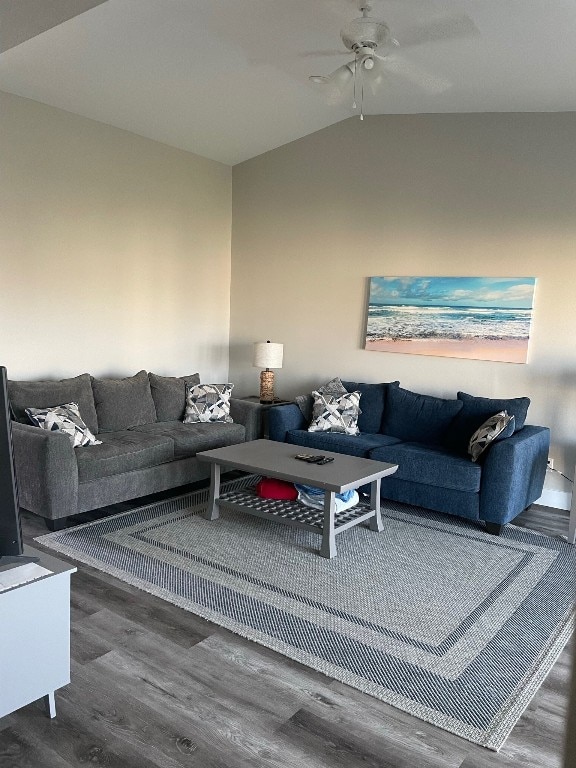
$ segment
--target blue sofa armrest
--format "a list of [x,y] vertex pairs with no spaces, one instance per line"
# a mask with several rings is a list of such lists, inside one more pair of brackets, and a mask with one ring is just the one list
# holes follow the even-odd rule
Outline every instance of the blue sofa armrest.
[[305,418],[299,408],[296,404],[289,404],[275,406],[269,409],[268,420],[269,439],[281,442],[285,442],[287,432],[295,429],[303,429],[307,427]]
[[509,438],[492,444],[489,449],[482,468],[479,516],[481,520],[502,524],[509,522],[539,497],[542,492],[545,477],[550,441],[550,429],[543,427],[527,425]]

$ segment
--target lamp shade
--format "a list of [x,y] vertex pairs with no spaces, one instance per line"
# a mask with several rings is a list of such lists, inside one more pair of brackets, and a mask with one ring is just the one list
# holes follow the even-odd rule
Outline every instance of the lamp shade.
[[260,368],[282,368],[283,356],[283,344],[268,342],[256,342],[254,345],[254,359],[253,366]]

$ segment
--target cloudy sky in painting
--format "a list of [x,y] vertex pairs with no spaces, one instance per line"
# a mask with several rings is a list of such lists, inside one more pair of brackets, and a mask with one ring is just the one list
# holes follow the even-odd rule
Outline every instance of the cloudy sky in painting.
[[370,287],[370,304],[429,306],[493,307],[524,309],[532,308],[535,278],[432,277],[372,277]]

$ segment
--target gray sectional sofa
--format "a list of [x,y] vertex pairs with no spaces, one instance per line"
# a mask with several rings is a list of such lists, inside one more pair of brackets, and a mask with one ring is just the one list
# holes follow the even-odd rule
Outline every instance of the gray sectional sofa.
[[[191,483],[209,477],[209,465],[196,459],[198,452],[258,438],[259,420],[259,404],[237,399],[231,399],[230,414],[234,423],[183,423],[186,383],[199,383],[199,376],[167,377],[141,371],[134,376],[122,379],[96,379],[87,374],[58,381],[9,381],[8,387],[13,419],[13,438],[20,503],[23,508],[43,517],[51,531],[64,527],[66,518],[79,513]],[[102,444],[74,447],[68,434],[32,426],[24,409],[51,407],[72,402],[78,403],[82,419]]]

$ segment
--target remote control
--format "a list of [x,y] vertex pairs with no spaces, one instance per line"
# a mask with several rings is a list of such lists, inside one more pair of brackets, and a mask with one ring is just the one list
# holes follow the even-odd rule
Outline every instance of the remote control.
[[296,459],[310,463],[316,463],[325,457],[322,456],[307,454],[299,454],[295,456]]
[[319,461],[315,462],[319,465],[324,465],[334,461],[334,458],[332,457],[323,457]]

